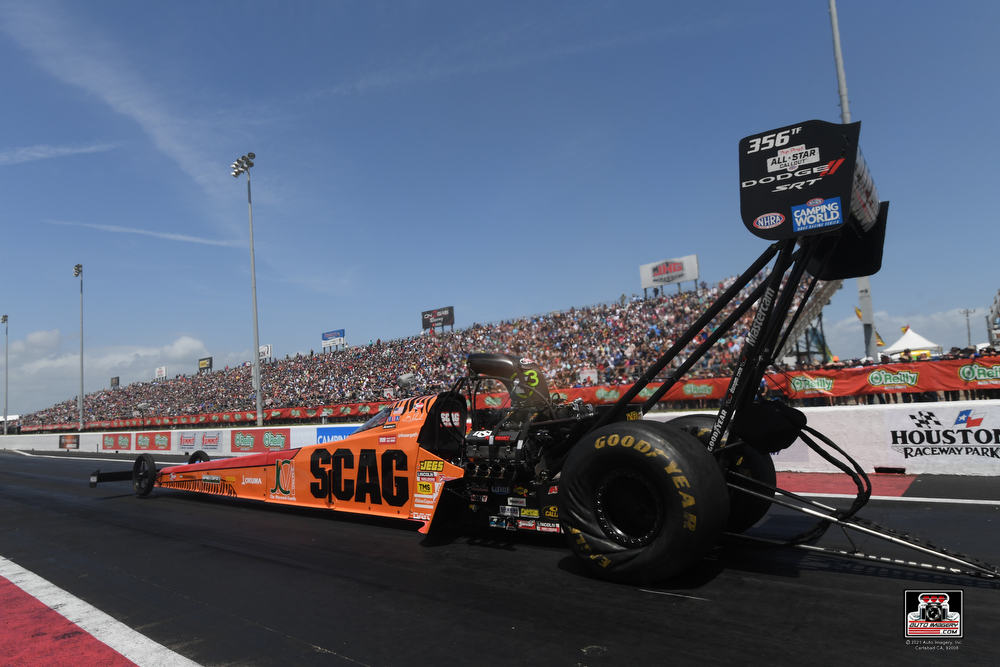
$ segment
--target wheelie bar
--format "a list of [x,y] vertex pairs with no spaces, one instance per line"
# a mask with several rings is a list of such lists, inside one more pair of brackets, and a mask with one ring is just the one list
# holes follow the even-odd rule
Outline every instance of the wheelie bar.
[[101,473],[99,469],[91,473],[89,483],[90,488],[95,488],[98,483],[118,481],[131,481],[133,477],[133,473],[131,470],[127,471],[122,471]]
[[[823,547],[744,535],[727,533],[727,536],[774,546],[788,546],[823,553],[869,561],[874,561],[977,577],[993,579],[1000,578],[1000,571],[997,567],[969,556],[941,548],[914,536],[898,532],[875,523],[856,517],[842,519],[833,514],[828,514],[810,507],[805,507],[760,493],[734,483],[727,480],[727,485],[736,491],[767,500],[782,506],[820,519],[843,528],[857,531],[970,569],[965,570],[876,556],[855,551],[851,552]],[[766,483],[730,471],[726,474],[743,482],[750,482],[806,504],[832,511],[833,509]]]

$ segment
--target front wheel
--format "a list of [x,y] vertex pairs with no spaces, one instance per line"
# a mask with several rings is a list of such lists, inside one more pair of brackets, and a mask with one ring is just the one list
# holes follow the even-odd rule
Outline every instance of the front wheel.
[[140,497],[144,497],[149,495],[155,485],[156,479],[156,471],[154,459],[150,454],[145,453],[138,456],[133,467],[133,473],[132,477],[134,492]]
[[616,422],[587,435],[573,448],[561,473],[559,518],[574,552],[602,578],[617,581],[649,582],[671,576],[693,565],[721,540],[728,516],[729,500],[724,479],[712,455],[696,439],[684,432],[658,422]]

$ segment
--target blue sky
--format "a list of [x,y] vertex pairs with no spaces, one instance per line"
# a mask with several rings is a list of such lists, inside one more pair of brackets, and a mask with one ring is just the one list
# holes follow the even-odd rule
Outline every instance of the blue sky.
[[[454,305],[457,327],[604,301],[639,290],[638,265],[697,253],[703,281],[715,281],[742,271],[767,245],[747,233],[739,219],[737,141],[750,134],[813,118],[837,122],[839,109],[827,2],[314,2],[7,2],[0,6],[0,215],[4,232],[0,310],[10,316],[10,413],[29,412],[75,396],[79,385],[79,286],[71,267],[83,263],[86,391],[151,377],[164,364],[170,375],[195,372],[198,357],[213,356],[217,368],[249,359],[253,344],[245,180],[230,177],[229,163],[250,150],[258,155],[252,171],[260,340],[280,356],[320,349],[320,333],[345,327],[349,344],[419,334],[421,310]],[[840,1],[838,7],[852,117],[862,122],[861,144],[882,198],[892,201],[883,270],[871,279],[878,331],[891,344],[904,323],[945,347],[966,343],[965,309],[972,309],[972,343],[986,341],[984,315],[1000,287],[991,247],[994,240],[1000,4],[984,3]],[[863,346],[854,281],[848,281],[825,312],[825,328],[834,354],[860,357]]]

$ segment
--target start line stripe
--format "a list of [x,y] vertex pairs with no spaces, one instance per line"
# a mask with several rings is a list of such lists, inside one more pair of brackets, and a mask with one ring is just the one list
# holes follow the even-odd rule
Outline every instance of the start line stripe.
[[[155,642],[80,599],[61,589],[35,574],[0,556],[0,576],[41,603],[139,667],[200,667],[196,663]],[[72,664],[75,656],[65,656],[66,660],[54,664]],[[58,640],[74,633],[70,632],[54,639]],[[0,627],[0,637],[4,633]],[[84,657],[76,654],[76,658]]]
[[[1000,500],[953,499],[947,498],[912,497],[892,496],[879,496],[871,495],[870,500],[931,503],[948,504],[958,504],[989,505],[1000,506]],[[840,494],[820,493],[796,492],[798,495],[811,497],[828,498],[854,499],[857,494]]]

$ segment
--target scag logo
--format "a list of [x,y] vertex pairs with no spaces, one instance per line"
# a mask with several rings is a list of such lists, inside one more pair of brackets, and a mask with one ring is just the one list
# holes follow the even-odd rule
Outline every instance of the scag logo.
[[361,449],[357,456],[357,469],[355,452],[345,448],[338,449],[332,454],[326,449],[321,448],[313,451],[310,460],[310,471],[316,481],[310,482],[310,494],[316,498],[327,498],[331,496],[341,501],[381,505],[384,501],[390,506],[401,507],[409,501],[410,496],[407,476],[393,474],[397,472],[407,472],[408,460],[406,453],[400,450],[388,449],[379,457],[374,449]]

